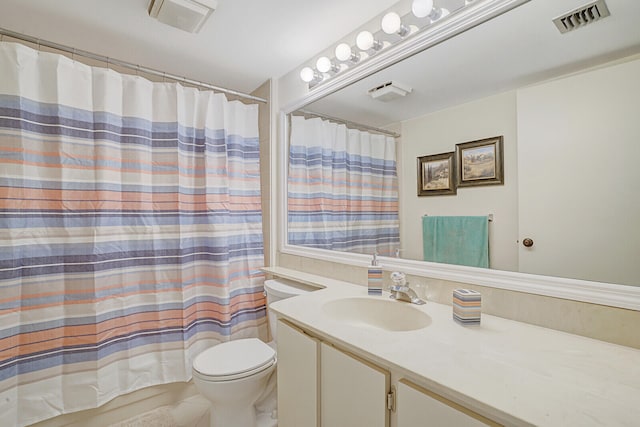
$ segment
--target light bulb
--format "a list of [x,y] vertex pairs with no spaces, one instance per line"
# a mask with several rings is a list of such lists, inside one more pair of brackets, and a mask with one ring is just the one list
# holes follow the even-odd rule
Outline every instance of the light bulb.
[[301,80],[307,83],[313,81],[315,77],[315,73],[313,69],[309,67],[304,67],[300,72],[300,76]]
[[316,66],[317,70],[322,73],[326,73],[330,71],[333,67],[333,65],[328,57],[324,56],[321,57],[317,59]]
[[381,26],[383,31],[387,34],[395,34],[401,29],[402,25],[401,18],[397,13],[393,12],[388,12],[382,19]]
[[346,43],[342,43],[337,46],[335,50],[335,54],[336,58],[340,61],[347,61],[353,58],[351,47]]
[[429,15],[429,19],[430,18],[432,23],[437,21],[449,15],[450,11],[448,9],[444,8],[437,8]]
[[427,17],[432,11],[433,7],[433,0],[414,0],[412,3],[412,12],[416,17],[421,18]]
[[360,50],[365,51],[372,49],[376,46],[376,42],[374,38],[372,33],[368,31],[363,31],[358,34],[356,41],[356,45]]

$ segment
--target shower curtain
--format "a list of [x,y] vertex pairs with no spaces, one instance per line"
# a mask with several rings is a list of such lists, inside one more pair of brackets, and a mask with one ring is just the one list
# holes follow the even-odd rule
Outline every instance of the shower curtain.
[[152,385],[190,380],[192,358],[207,346],[239,337],[265,337],[266,329],[263,289],[263,247],[260,197],[257,106],[228,101],[223,95],[167,83],[153,83],[142,78],[79,64],[64,56],[40,52],[12,43],[0,43],[0,410],[3,425],[26,425],[57,415],[98,406],[119,395]]
[[398,184],[396,165],[396,145],[393,137],[348,128],[344,125],[318,118],[307,118],[300,116],[291,116],[288,187],[288,244],[324,249],[391,256],[399,249]]

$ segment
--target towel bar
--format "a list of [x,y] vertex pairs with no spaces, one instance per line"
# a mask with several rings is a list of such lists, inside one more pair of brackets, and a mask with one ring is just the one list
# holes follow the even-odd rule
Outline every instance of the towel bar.
[[[488,221],[491,222],[492,222],[494,217],[493,214],[489,214],[487,215],[488,217]],[[426,216],[430,216],[427,214],[423,215]]]

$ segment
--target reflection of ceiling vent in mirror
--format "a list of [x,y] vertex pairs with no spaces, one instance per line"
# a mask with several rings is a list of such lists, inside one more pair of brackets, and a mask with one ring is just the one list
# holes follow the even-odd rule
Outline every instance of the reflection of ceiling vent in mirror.
[[383,84],[373,88],[368,91],[369,95],[375,100],[378,100],[383,102],[387,102],[395,100],[405,96],[413,90],[410,87],[401,83],[394,81],[390,81]]
[[572,11],[564,14],[552,20],[560,32],[565,33],[582,27],[610,15],[608,8],[604,0],[599,0],[583,6]]

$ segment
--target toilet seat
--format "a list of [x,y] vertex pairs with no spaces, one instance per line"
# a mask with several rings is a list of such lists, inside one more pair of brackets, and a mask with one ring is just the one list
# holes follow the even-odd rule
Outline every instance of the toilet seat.
[[250,338],[236,340],[219,344],[200,353],[193,361],[193,372],[207,381],[229,381],[248,377],[267,369],[276,364],[276,353],[273,348],[256,338]]

